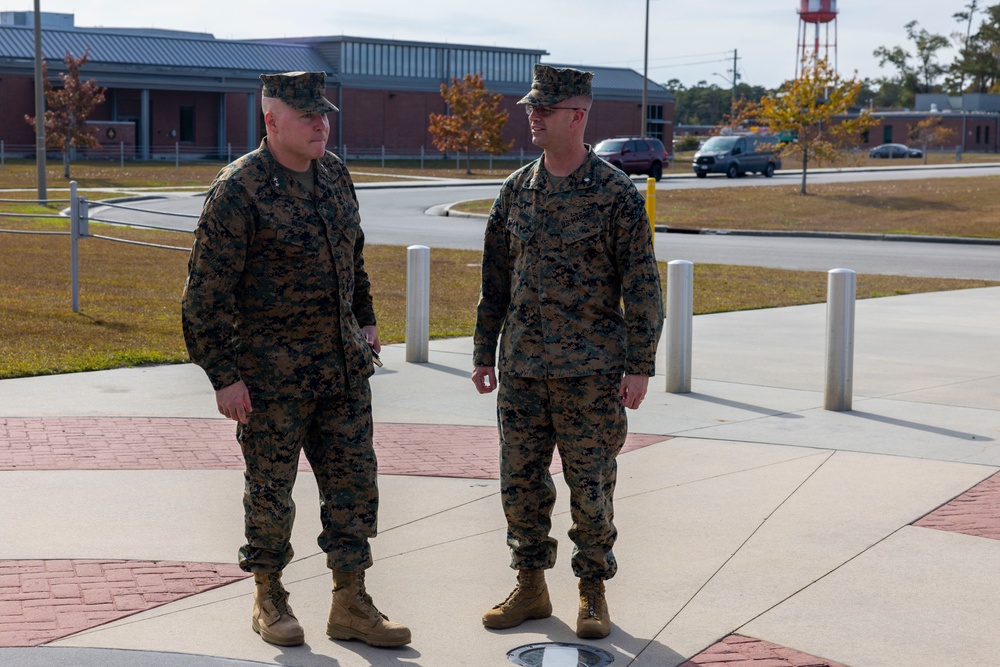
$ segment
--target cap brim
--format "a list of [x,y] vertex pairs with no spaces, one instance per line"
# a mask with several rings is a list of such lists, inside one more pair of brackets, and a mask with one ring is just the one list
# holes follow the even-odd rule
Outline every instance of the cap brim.
[[307,113],[319,113],[323,114],[331,112],[338,112],[339,110],[335,105],[325,98],[321,98],[318,100],[307,100],[300,104],[288,105],[297,110]]
[[554,94],[546,95],[538,91],[533,90],[516,103],[520,105],[527,104],[535,106],[552,106],[569,98],[565,96],[553,95]]

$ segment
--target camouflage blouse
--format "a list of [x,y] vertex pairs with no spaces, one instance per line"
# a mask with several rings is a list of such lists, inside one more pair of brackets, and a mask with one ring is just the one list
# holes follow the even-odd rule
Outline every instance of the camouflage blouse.
[[336,394],[346,381],[355,385],[373,373],[371,354],[360,327],[376,323],[363,255],[364,239],[354,187],[344,163],[330,152],[315,162],[315,192],[310,193],[267,151],[266,138],[259,148],[224,168],[213,183],[197,226],[182,303],[183,331],[191,360],[204,369],[216,390],[243,379],[253,398],[308,398]]
[[[523,377],[552,378],[614,373],[653,375],[657,345],[663,324],[661,287],[643,197],[623,173],[600,159],[591,151],[584,164],[552,188],[542,158],[510,175],[492,207],[485,236],[481,290],[474,341],[474,365],[498,367],[499,372]],[[501,332],[499,363],[494,358]]]

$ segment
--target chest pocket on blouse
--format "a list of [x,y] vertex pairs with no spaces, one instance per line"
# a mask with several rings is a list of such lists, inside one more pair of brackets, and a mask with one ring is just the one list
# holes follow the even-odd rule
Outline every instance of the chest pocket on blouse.
[[508,211],[505,228],[513,243],[519,240],[523,244],[527,244],[535,234],[538,224],[535,218],[537,212],[530,196],[523,195],[515,200]]
[[255,231],[250,257],[252,263],[266,265],[282,265],[300,263],[304,261],[310,256],[315,256],[318,248],[318,239],[311,227],[272,221],[269,225],[261,227]]
[[317,230],[310,226],[288,225],[281,225],[276,228],[276,240],[280,251],[291,254],[314,252],[318,242]]
[[579,243],[591,238],[591,243],[603,242],[602,238],[592,239],[604,231],[604,222],[597,207],[586,207],[588,208],[576,211],[564,222],[560,234],[564,246]]

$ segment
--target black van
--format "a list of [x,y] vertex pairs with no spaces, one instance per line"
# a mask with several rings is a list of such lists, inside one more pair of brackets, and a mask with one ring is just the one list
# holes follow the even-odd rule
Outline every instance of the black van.
[[710,173],[725,173],[730,179],[750,173],[762,173],[766,177],[771,177],[776,169],[781,169],[781,161],[776,151],[780,143],[778,137],[771,135],[747,134],[740,135],[732,134],[710,137],[695,154],[693,162],[693,170],[700,179]]

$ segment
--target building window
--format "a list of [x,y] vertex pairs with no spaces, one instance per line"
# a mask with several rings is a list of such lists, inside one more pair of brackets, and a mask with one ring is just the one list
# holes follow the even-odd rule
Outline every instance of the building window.
[[180,106],[179,141],[184,142],[194,142],[195,136],[195,106]]
[[645,136],[662,140],[664,135],[664,109],[663,105],[647,105],[646,124],[646,131]]
[[870,140],[870,134],[869,130],[865,130],[862,134],[862,143],[867,144],[869,144]]
[[984,126],[984,143],[989,145],[990,141],[990,127],[988,126]]
[[883,143],[892,143],[893,129],[892,125],[888,125],[883,128]]
[[976,126],[976,134],[975,142],[978,146],[981,142],[982,126]]

